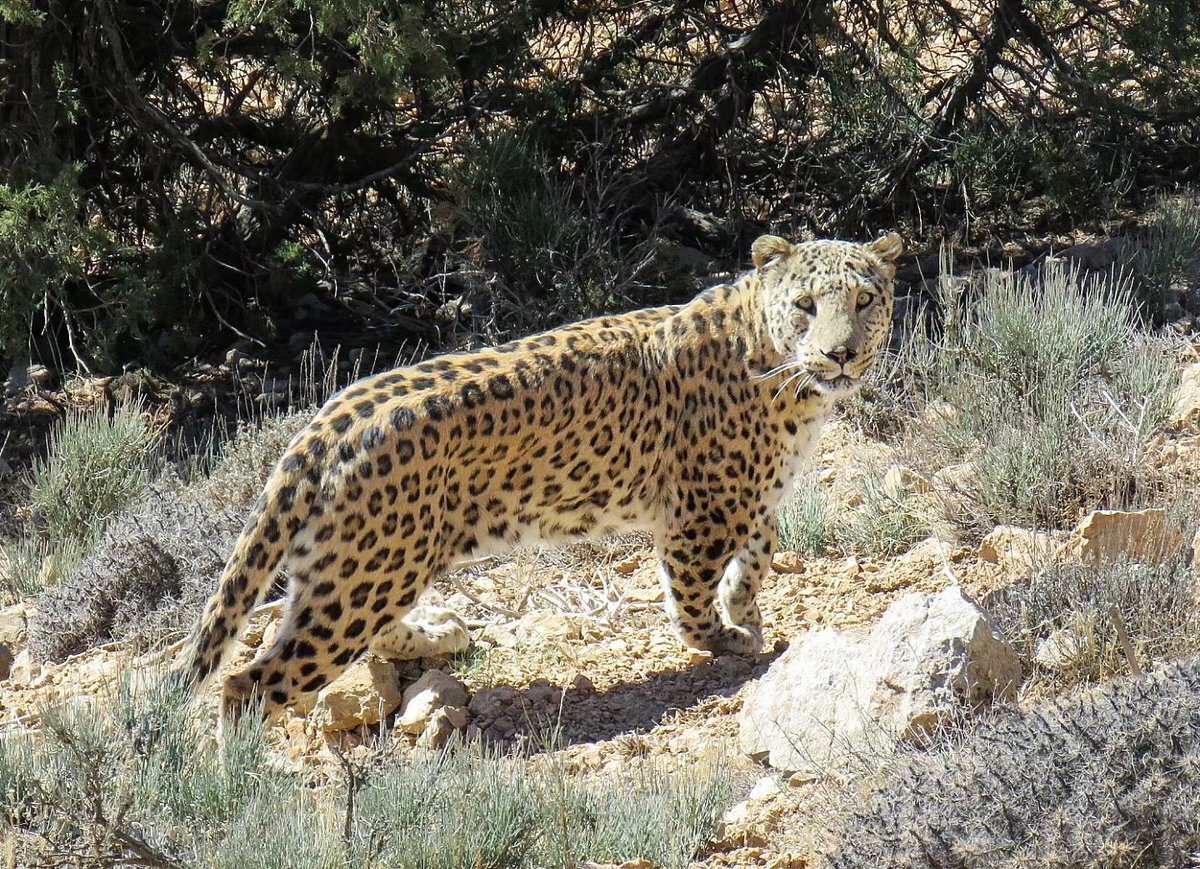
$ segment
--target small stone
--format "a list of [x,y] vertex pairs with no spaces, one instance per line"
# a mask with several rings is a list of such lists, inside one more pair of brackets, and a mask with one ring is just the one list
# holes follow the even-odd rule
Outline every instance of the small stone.
[[536,644],[549,639],[576,640],[581,639],[581,618],[549,610],[534,610],[524,615],[517,623],[514,632],[520,643]]
[[451,737],[457,730],[444,708],[438,708],[433,711],[417,739],[417,746],[429,750],[440,750],[448,743]]
[[31,686],[42,673],[42,667],[33,657],[30,649],[25,649],[17,654],[11,665],[8,677],[13,685],[24,687]]
[[596,690],[595,686],[590,679],[581,674],[577,674],[572,681],[570,688],[573,691],[583,694],[594,694]]
[[375,724],[398,707],[403,700],[395,664],[370,655],[361,658],[336,680],[320,692],[312,716],[328,731],[348,730],[358,726]]
[[660,584],[646,587],[637,587],[626,590],[623,595],[624,600],[631,602],[648,603],[661,603],[665,595]]
[[1053,560],[1058,544],[1051,535],[1014,526],[998,526],[982,539],[977,552],[978,558],[998,565],[1008,572],[1027,576],[1035,569],[1049,565]]
[[468,722],[468,711],[466,707],[460,706],[445,706],[440,710],[453,727],[457,730],[464,730]]
[[933,478],[936,484],[952,491],[965,491],[971,488],[976,482],[978,478],[978,473],[975,466],[971,461],[958,464],[951,465],[941,469],[934,473]]
[[635,558],[630,558],[617,563],[613,567],[614,572],[622,576],[630,576],[637,570],[640,565],[640,561]]
[[885,473],[883,479],[883,487],[886,492],[894,496],[909,493],[928,493],[934,490],[934,483],[932,479],[910,468],[899,465],[892,465]]
[[536,679],[526,688],[525,697],[530,704],[541,704],[556,703],[561,695],[560,690],[543,679]]
[[765,847],[768,843],[767,832],[762,824],[758,823],[751,801],[747,799],[736,804],[726,812],[719,823],[714,837],[717,843],[724,847]]
[[440,670],[429,670],[404,691],[402,701],[402,713],[397,725],[398,729],[408,734],[420,735],[428,727],[436,712],[447,706],[464,707],[468,701],[468,691],[462,683]]
[[795,574],[804,573],[806,568],[804,557],[797,552],[789,551],[775,552],[771,565],[772,569],[779,573],[790,574]]
[[722,845],[738,847],[765,847],[768,843],[770,835],[777,830],[783,807],[772,803],[782,792],[779,782],[771,775],[761,777],[744,800],[731,808],[722,818],[715,837],[716,841]]
[[32,603],[22,602],[0,609],[0,643],[4,643],[13,649],[24,644],[27,636],[28,623],[33,610]]
[[755,784],[748,795],[747,799],[753,801],[761,801],[774,796],[782,792],[779,782],[774,776],[767,775],[760,778]]
[[503,739],[511,737],[516,731],[516,725],[514,721],[507,716],[502,716],[495,719],[491,724],[489,728],[492,735]]
[[687,663],[694,665],[709,663],[714,659],[714,654],[710,651],[691,648],[686,649]]
[[1096,641],[1094,633],[1082,630],[1063,628],[1054,631],[1047,637],[1039,641],[1036,647],[1034,657],[1035,662],[1048,669],[1059,671],[1069,670],[1096,650]]
[[512,648],[519,645],[519,640],[513,629],[518,622],[493,623],[484,626],[478,638],[481,642],[501,648]]

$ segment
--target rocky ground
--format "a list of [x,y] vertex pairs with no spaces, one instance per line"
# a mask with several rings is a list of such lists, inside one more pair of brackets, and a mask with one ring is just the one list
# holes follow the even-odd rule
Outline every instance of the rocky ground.
[[[761,596],[767,652],[754,661],[685,650],[668,631],[649,540],[633,536],[559,551],[531,552],[465,570],[441,582],[430,598],[461,612],[472,629],[472,650],[450,662],[364,662],[323,693],[317,714],[275,722],[270,733],[280,760],[305,774],[320,775],[338,762],[334,751],[372,740],[380,727],[391,728],[407,746],[437,746],[455,731],[505,745],[525,745],[536,759],[550,751],[578,775],[635,768],[638,764],[688,764],[716,759],[735,772],[748,799],[733,807],[700,866],[807,866],[821,844],[810,836],[813,814],[822,804],[812,776],[775,771],[746,755],[739,743],[739,720],[747,685],[765,673],[788,645],[818,628],[869,629],[894,602],[916,592],[932,594],[955,584],[976,601],[1026,574],[1038,548],[1079,555],[1107,533],[1093,521],[1063,542],[1016,529],[1001,529],[976,548],[932,537],[894,558],[804,558],[787,550],[777,554]],[[114,690],[118,674],[132,665],[156,666],[179,649],[137,659],[121,648],[98,648],[57,665],[38,665],[23,648],[28,602],[0,610],[0,672],[8,670],[0,692],[0,727],[6,733],[36,727],[47,707],[101,701]],[[840,499],[853,498],[853,478],[867,463],[893,464],[890,477],[909,476],[886,447],[870,442],[844,424],[835,424],[824,437],[815,469],[823,487]],[[1200,465],[1200,436],[1188,433],[1186,405],[1178,414],[1180,432],[1159,438],[1153,447],[1169,463],[1190,474]],[[256,617],[238,658],[246,658],[272,630],[279,608],[268,606]],[[945,489],[931,483],[926,492],[933,509],[953,509]],[[413,684],[429,666],[439,666],[447,677]],[[1184,405],[1194,381],[1185,378]]]

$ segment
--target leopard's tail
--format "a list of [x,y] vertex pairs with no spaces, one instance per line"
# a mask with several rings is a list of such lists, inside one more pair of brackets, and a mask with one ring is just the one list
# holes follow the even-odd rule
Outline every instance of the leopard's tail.
[[278,517],[294,500],[296,489],[295,480],[283,480],[280,485],[273,485],[259,500],[238,538],[213,596],[209,599],[176,672],[195,688],[199,688],[220,666],[230,647],[242,633],[252,611],[268,591],[292,538]]

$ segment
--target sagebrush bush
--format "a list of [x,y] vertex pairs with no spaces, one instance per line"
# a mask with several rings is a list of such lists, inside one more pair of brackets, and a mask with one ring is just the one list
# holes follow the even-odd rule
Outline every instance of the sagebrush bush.
[[[138,648],[149,648],[171,642],[187,632],[214,588],[248,511],[289,441],[311,419],[312,411],[297,411],[244,425],[215,458],[211,472],[186,487],[164,476],[151,485],[142,473],[128,478],[121,500],[137,499],[84,546],[55,562],[61,581],[41,590],[30,632],[30,647],[40,660],[58,660],[114,640],[131,643]],[[20,569],[11,576],[10,585],[30,591],[39,589],[43,557],[37,541],[24,541],[14,548]],[[60,473],[51,462],[46,475],[56,478]]]
[[141,496],[161,464],[161,429],[152,424],[144,407],[137,402],[118,404],[109,412],[102,408],[69,409],[62,421],[54,426],[49,437],[48,455],[35,461],[29,480],[29,496],[35,518],[52,549],[58,549],[61,542],[93,540],[102,532],[107,521],[129,503]]
[[833,551],[885,558],[901,554],[938,530],[929,513],[929,505],[922,503],[907,488],[886,486],[878,476],[868,474],[862,481],[860,504],[840,510],[830,497],[821,492],[812,480],[801,479],[791,497],[778,510],[779,548],[818,557]]
[[1192,659],[1139,677],[1120,680],[1024,711],[1009,708],[980,723],[955,746],[901,758],[874,779],[863,779],[858,789],[845,789],[840,802],[841,814],[826,864],[832,867],[1170,867],[1192,865],[1200,847],[1200,660]]
[[904,553],[915,544],[935,533],[935,527],[928,513],[928,505],[920,504],[909,489],[887,487],[880,478],[867,476],[862,487],[862,503],[844,516],[838,526],[838,538],[841,550],[878,557],[890,557]]
[[[1200,608],[1189,556],[1181,553],[1160,564],[1121,562],[1106,565],[1058,564],[1035,573],[1029,580],[1015,584],[988,599],[987,612],[1022,657],[1026,672],[1034,674],[1035,684],[1042,683],[1054,691],[1081,682],[1098,681],[1130,670],[1114,619],[1114,613],[1130,639],[1141,666],[1177,659],[1200,652]],[[1049,641],[1058,661],[1051,669],[1037,665],[1038,649]]]
[[1134,286],[1151,319],[1160,319],[1164,311],[1168,292],[1177,281],[1185,277],[1184,271],[1195,262],[1200,245],[1200,203],[1193,192],[1185,195],[1164,196],[1159,199],[1149,214],[1147,222],[1136,240],[1137,250],[1132,263],[1137,280]]
[[48,716],[43,731],[0,742],[0,795],[7,810],[0,822],[17,866],[203,865],[228,867],[363,866],[433,869],[546,867],[642,858],[662,867],[685,867],[709,838],[733,793],[730,777],[715,764],[594,781],[577,781],[552,762],[535,764],[465,746],[437,755],[396,757],[386,745],[358,771],[351,803],[345,775],[326,780],[314,788],[280,770],[266,755],[261,725],[250,715],[218,751],[212,746],[210,721],[184,687],[171,680],[144,688],[131,679],[94,707],[70,708]]
[[106,642],[123,641],[143,650],[171,642],[184,634],[195,620],[214,587],[242,524],[241,514],[215,510],[187,493],[169,488],[149,491],[142,503],[120,515],[76,566],[65,572],[60,582],[43,590],[37,600],[36,613],[30,625],[30,649],[40,660],[59,660]]
[[212,467],[206,478],[198,481],[196,485],[198,495],[216,509],[238,511],[247,509],[259,496],[272,470],[293,438],[311,421],[315,411],[309,407],[243,424],[238,430],[235,436],[226,442],[212,461]]
[[0,573],[0,601],[13,602],[29,597],[56,583],[63,573],[74,570],[89,548],[90,541],[75,539],[58,540],[53,546],[48,540],[34,536],[18,538],[4,549],[8,567]]
[[964,477],[967,522],[980,532],[1000,523],[1054,528],[1071,525],[1082,508],[1133,506],[1145,495],[1137,488],[1147,474],[1143,444],[1166,417],[1173,385],[1173,362],[1165,343],[1137,334],[1138,309],[1124,284],[1082,287],[1075,272],[1050,264],[1036,274],[987,272],[971,298],[960,283],[944,280],[940,331],[935,336],[919,331],[910,339],[921,346],[907,353],[916,363],[907,390],[918,412],[906,433],[905,444],[914,464],[932,473],[953,464],[970,463],[973,472]]
[[809,478],[803,478],[797,481],[793,494],[780,508],[777,514],[779,548],[815,557],[823,556],[833,543],[836,535],[836,517],[833,505],[828,497],[816,486],[815,481]]

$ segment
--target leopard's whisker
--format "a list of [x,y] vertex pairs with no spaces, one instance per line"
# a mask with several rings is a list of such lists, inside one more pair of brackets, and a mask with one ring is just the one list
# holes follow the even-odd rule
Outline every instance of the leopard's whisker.
[[804,370],[798,370],[782,382],[774,394],[772,400],[775,401],[792,382],[800,381],[796,388],[797,395],[801,389],[809,385],[813,382],[813,378],[811,374]]
[[798,360],[790,360],[765,372],[755,375],[755,378],[761,380],[787,372],[797,370],[803,368],[803,363]]

